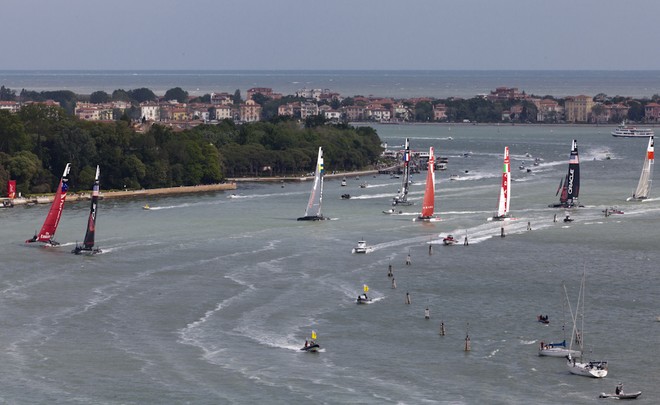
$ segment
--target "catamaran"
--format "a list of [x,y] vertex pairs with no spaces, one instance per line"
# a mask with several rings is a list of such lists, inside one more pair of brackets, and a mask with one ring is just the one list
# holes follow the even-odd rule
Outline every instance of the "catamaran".
[[646,154],[639,181],[636,189],[631,198],[628,198],[628,201],[641,201],[646,199],[649,197],[651,185],[654,162],[654,137],[650,135],[646,153]]
[[[567,368],[572,374],[597,378],[604,378],[608,373],[608,365],[607,361],[590,361],[584,360],[581,356],[575,356],[568,354]],[[586,271],[582,277],[581,285],[575,314],[572,313],[573,323],[573,329],[572,336],[576,337],[582,353],[584,352],[584,315],[585,287]],[[578,334],[577,327],[578,316],[580,316],[582,324],[581,327],[582,333]],[[574,339],[569,346],[569,350],[571,350]]]
[[97,166],[94,184],[92,189],[90,213],[88,219],[87,228],[83,244],[81,245],[76,244],[76,246],[71,252],[77,255],[82,254],[92,254],[101,253],[101,249],[97,248],[94,248],[95,238],[95,231],[98,201],[99,197],[99,179],[100,171],[99,166]]
[[25,243],[42,242],[52,246],[56,246],[60,244],[53,240],[56,231],[61,217],[68,189],[68,176],[71,164],[67,163],[60,181],[51,207],[39,233],[34,235],[33,238],[26,240]]
[[499,198],[498,210],[496,215],[490,218],[490,220],[499,221],[506,220],[510,220],[509,213],[510,183],[510,165],[509,150],[508,146],[505,146],[504,153],[504,161],[503,168],[502,179]]
[[410,181],[410,162],[411,156],[410,149],[409,138],[406,138],[405,143],[405,147],[403,157],[403,176],[402,185],[398,195],[394,197],[393,201],[393,205],[398,205],[409,206],[414,204],[408,200],[408,196]]
[[560,195],[560,202],[557,204],[552,204],[548,207],[555,208],[572,208],[581,206],[579,203],[578,199],[580,184],[579,159],[577,141],[573,139],[572,143],[568,172],[564,178],[560,182],[556,195]]
[[314,182],[304,217],[297,218],[298,221],[316,221],[329,219],[322,215],[321,211],[323,186],[324,169],[324,165],[322,147],[319,147],[316,168],[315,173]]
[[412,219],[414,221],[435,222],[440,220],[439,218],[434,216],[435,186],[435,172],[434,174],[435,165],[434,148],[430,146],[429,153],[429,157],[426,180],[426,187],[424,195],[421,214],[416,218]]

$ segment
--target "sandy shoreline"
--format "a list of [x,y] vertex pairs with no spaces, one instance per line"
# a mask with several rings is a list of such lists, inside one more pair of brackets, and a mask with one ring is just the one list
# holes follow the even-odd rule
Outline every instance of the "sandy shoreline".
[[[235,190],[237,187],[235,182],[222,183],[208,185],[186,186],[166,188],[150,189],[100,192],[100,196],[104,199],[139,197],[146,197],[158,195],[170,195],[229,190]],[[11,200],[14,205],[22,205],[36,203],[49,203],[53,201],[55,195],[46,195],[42,196],[36,196],[22,197]],[[90,199],[90,193],[72,193],[67,195],[67,201],[82,201]]]

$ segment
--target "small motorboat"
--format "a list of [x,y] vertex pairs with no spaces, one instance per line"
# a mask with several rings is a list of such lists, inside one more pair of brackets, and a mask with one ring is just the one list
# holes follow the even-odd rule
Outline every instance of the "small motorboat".
[[606,215],[611,214],[624,214],[624,211],[615,207],[610,207],[603,211]]
[[401,210],[397,211],[393,208],[390,208],[392,209],[381,211],[385,214],[394,215],[402,214],[403,212]]
[[457,180],[459,177],[460,176],[456,174],[452,174],[449,179],[452,180]]
[[342,194],[341,197],[343,199],[349,199],[351,198],[350,194],[344,193],[346,194]]
[[641,395],[641,391],[626,393],[623,392],[623,384],[619,383],[616,387],[614,394],[601,393],[598,398],[604,398],[625,399],[636,399]]
[[314,341],[307,342],[306,340],[305,345],[305,346],[300,349],[301,351],[310,352],[318,352],[320,348],[320,346]]
[[447,235],[447,236],[443,238],[443,244],[447,246],[456,244],[458,241],[452,236],[454,235]]
[[358,304],[368,304],[372,303],[372,299],[370,298],[368,298],[366,294],[362,294],[357,297],[356,302]]
[[145,204],[143,207],[144,210],[149,210],[151,209],[149,205],[150,204]]
[[542,315],[538,315],[537,318],[538,322],[545,324],[549,324],[550,323],[548,314],[544,316]]
[[369,253],[373,250],[373,248],[368,246],[367,245],[366,241],[362,240],[360,240],[355,248],[353,248],[352,253],[360,253],[364,254]]
[[572,222],[573,220],[569,215],[565,215],[567,216],[563,219],[563,222]]
[[341,186],[345,186],[347,185],[346,178],[344,177],[341,182]]
[[361,184],[360,183],[360,188],[367,188],[368,184],[365,182]]

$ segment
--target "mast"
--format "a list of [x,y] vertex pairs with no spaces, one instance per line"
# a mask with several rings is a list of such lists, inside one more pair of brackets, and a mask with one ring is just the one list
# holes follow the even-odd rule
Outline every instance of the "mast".
[[53,245],[59,244],[53,240],[57,228],[60,220],[64,205],[68,189],[68,176],[71,164],[67,163],[64,170],[57,189],[53,202],[40,231],[31,239],[25,241],[28,243],[39,241]]
[[[566,189],[566,199],[561,202],[566,207],[572,207],[576,205],[579,194],[580,183],[579,160],[577,141],[573,139],[572,143],[571,152],[569,160],[569,166],[568,171],[564,185]],[[562,191],[562,198],[564,193]]]
[[84,247],[86,250],[90,250],[93,248],[95,241],[95,227],[97,211],[97,207],[99,195],[99,181],[100,169],[97,164],[95,179],[92,190],[90,214],[88,220],[87,228],[85,237],[84,242]]
[[509,149],[507,145],[504,150],[504,159],[502,179],[499,200],[497,216],[503,218],[507,216],[509,212],[509,204],[510,182],[510,166]]
[[321,213],[324,169],[324,165],[322,147],[319,147],[313,187],[310,196],[306,209],[304,217],[298,218],[298,220],[320,220],[324,219]]
[[652,179],[652,174],[654,163],[654,137],[650,135],[645,158],[642,170],[638,184],[634,194],[633,193],[633,198],[638,200],[645,199],[649,197]]
[[427,173],[425,194],[424,195],[421,216],[423,218],[432,218],[434,211],[435,189],[435,175],[434,171],[435,165],[434,148],[430,146],[429,153],[429,157]]
[[410,149],[409,138],[405,138],[405,142],[403,158],[403,177],[401,189],[400,193],[396,196],[394,200],[394,204],[407,204],[408,202],[407,197],[409,189],[410,173]]

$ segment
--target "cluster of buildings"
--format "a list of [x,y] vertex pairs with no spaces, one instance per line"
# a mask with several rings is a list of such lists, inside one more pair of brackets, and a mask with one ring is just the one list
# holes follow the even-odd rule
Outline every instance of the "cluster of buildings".
[[[211,93],[209,103],[180,103],[174,100],[141,103],[137,107],[126,101],[116,101],[100,104],[77,102],[74,113],[79,119],[94,121],[109,121],[118,119],[127,109],[138,109],[141,124],[155,122],[181,129],[189,128],[202,123],[210,123],[229,119],[239,122],[253,122],[262,120],[262,107],[255,99],[256,94],[272,100],[282,100],[282,94],[273,92],[271,88],[256,87],[247,90],[247,99],[237,104],[230,93]],[[303,119],[322,115],[326,120],[354,122],[366,121],[383,123],[415,121],[415,106],[420,102],[428,102],[432,107],[432,119],[437,122],[447,121],[447,106],[432,98],[416,98],[401,100],[386,98],[355,96],[351,105],[340,106],[344,98],[338,93],[325,89],[301,89],[294,95],[299,101],[279,104],[277,115]],[[507,102],[511,107],[501,113],[501,122],[517,121],[525,111],[525,106],[531,103],[536,107],[536,122],[594,123],[605,123],[626,118],[630,107],[620,103],[609,103],[583,95],[566,97],[561,104],[554,99],[533,97],[515,88],[499,87],[489,93],[479,96],[491,102]],[[645,121],[651,123],[660,122],[660,104],[651,101],[645,105]],[[16,111],[22,106],[18,101],[0,101],[0,110]]]

